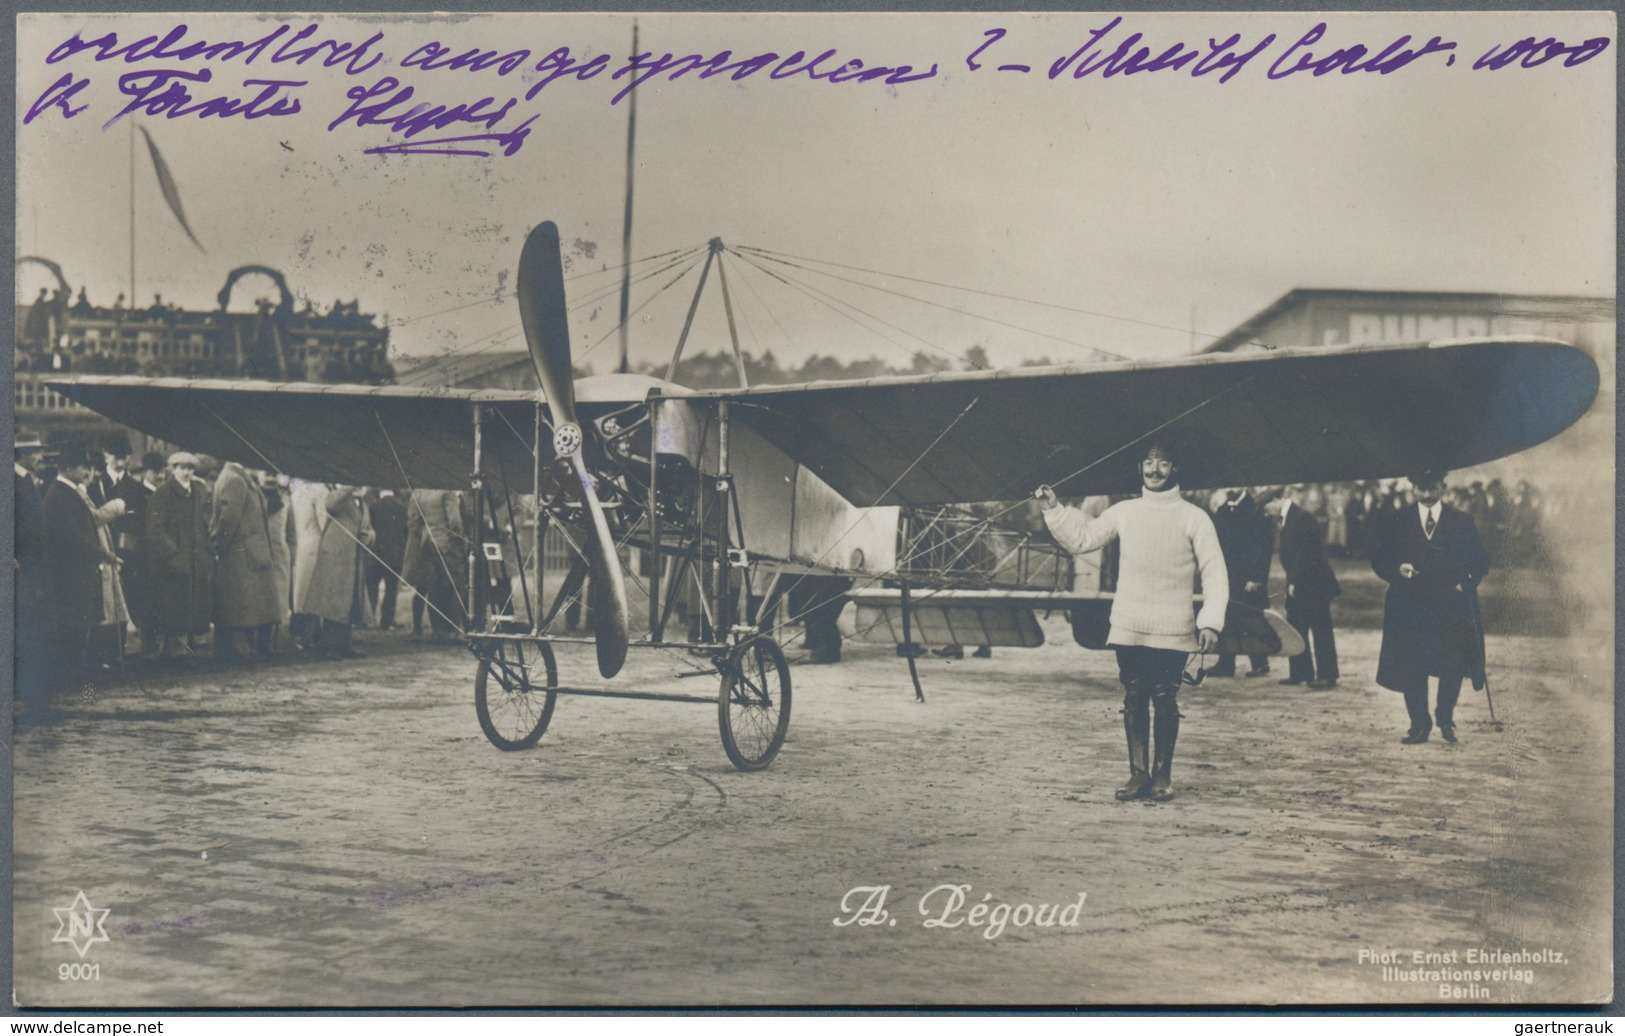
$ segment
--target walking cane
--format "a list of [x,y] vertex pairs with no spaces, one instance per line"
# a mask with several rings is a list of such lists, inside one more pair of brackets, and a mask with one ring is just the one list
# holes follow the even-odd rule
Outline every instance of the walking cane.
[[1473,624],[1476,642],[1479,646],[1479,659],[1492,728],[1497,732],[1504,732],[1504,725],[1496,719],[1487,668],[1487,654],[1484,648],[1484,636],[1477,593],[1473,593],[1470,600],[1470,613]]

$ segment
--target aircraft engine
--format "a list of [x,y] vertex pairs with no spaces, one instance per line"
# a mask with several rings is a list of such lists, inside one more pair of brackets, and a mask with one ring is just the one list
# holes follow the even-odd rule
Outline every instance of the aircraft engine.
[[[692,404],[680,399],[660,398],[629,404],[590,421],[592,429],[583,446],[603,506],[617,531],[643,519],[652,472],[655,484],[654,500],[662,521],[678,522],[691,512],[703,447],[703,419]],[[549,467],[544,485],[543,504],[553,518],[571,525],[580,525],[588,519],[578,480],[567,459],[560,457]]]

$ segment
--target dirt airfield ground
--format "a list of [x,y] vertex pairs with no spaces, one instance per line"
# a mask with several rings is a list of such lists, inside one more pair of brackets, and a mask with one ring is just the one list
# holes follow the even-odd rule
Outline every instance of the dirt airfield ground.
[[[1607,1000],[1611,995],[1613,813],[1611,663],[1605,639],[1498,636],[1492,646],[1497,733],[1480,694],[1464,692],[1458,745],[1401,746],[1402,702],[1371,682],[1379,636],[1372,628],[1340,631],[1345,681],[1329,693],[1236,678],[1185,691],[1175,802],[1118,804],[1111,795],[1126,773],[1112,658],[1073,647],[1063,621],[1050,619],[1045,648],[923,666],[928,703],[913,702],[905,665],[887,646],[851,644],[841,666],[795,666],[793,719],[785,749],[767,772],[736,773],[722,754],[714,707],[563,697],[538,748],[503,754],[485,742],[472,711],[472,660],[462,648],[409,645],[400,634],[366,634],[371,658],[136,677],[69,700],[63,720],[16,732],[14,990],[23,1007],[598,1006],[1297,1004],[1497,1005]],[[1049,905],[1053,926],[926,926],[948,902],[941,885],[969,886],[967,904]],[[715,678],[675,679],[697,661],[668,651],[635,651],[617,686],[712,692]],[[57,915],[82,889],[109,937],[78,956]],[[863,902],[884,885],[884,923],[837,925]],[[561,651],[565,682],[594,672],[589,647]],[[93,962],[95,978],[62,977]]]

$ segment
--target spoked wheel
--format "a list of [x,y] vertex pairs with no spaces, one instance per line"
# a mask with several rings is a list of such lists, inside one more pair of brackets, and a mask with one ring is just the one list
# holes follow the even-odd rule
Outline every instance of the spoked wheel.
[[482,645],[478,652],[479,662],[475,680],[475,708],[481,728],[492,744],[504,751],[516,751],[534,746],[546,730],[556,702],[557,669],[554,655],[548,643],[536,642],[528,645],[519,641],[491,641]]
[[722,742],[730,761],[741,771],[759,770],[768,766],[781,747],[790,721],[791,705],[791,678],[782,651],[770,637],[756,637],[734,648],[723,663],[719,708],[719,718]]

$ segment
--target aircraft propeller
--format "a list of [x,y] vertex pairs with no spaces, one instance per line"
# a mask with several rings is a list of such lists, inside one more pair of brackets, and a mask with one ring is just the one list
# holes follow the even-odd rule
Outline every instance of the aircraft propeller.
[[623,568],[597,492],[597,481],[583,457],[584,434],[576,412],[568,322],[558,227],[548,220],[531,230],[523,247],[518,267],[517,294],[525,337],[554,425],[553,446],[556,456],[567,459],[578,481],[582,497],[591,519],[593,588],[589,607],[595,637],[599,669],[604,678],[613,677],[624,665],[629,639],[628,605]]

